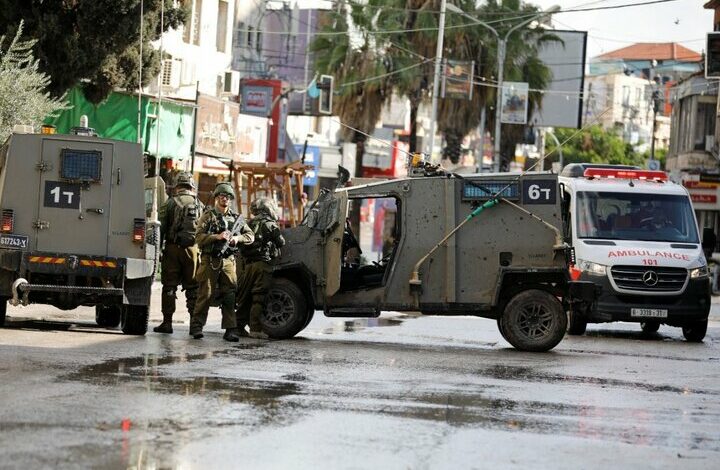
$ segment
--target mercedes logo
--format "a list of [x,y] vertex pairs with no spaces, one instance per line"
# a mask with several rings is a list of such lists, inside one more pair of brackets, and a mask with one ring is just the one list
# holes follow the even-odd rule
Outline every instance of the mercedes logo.
[[651,287],[655,286],[658,283],[659,279],[657,273],[653,271],[645,271],[647,272],[643,273],[642,280],[645,285]]

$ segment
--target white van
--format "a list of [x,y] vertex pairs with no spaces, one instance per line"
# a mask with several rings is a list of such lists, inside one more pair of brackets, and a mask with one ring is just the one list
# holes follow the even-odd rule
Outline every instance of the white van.
[[593,281],[598,287],[599,295],[592,307],[571,309],[568,333],[583,334],[588,323],[619,321],[639,322],[644,332],[656,332],[660,324],[681,327],[687,341],[700,342],[706,334],[710,303],[710,279],[689,194],[684,187],[669,181],[666,173],[659,171],[647,171],[627,166],[572,164],[563,169],[560,180],[563,195],[562,212],[566,241],[574,247],[576,260],[570,276],[576,280]]

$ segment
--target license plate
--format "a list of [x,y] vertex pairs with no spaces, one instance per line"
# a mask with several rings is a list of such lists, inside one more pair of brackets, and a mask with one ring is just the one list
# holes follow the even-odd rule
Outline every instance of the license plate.
[[653,309],[635,308],[631,308],[631,317],[644,318],[667,318],[668,314],[668,309]]
[[24,250],[28,248],[28,236],[15,235],[9,234],[3,234],[0,238],[0,248],[4,248]]

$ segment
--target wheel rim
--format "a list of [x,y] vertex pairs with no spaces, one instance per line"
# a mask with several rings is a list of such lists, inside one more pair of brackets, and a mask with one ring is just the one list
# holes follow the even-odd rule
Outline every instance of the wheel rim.
[[525,336],[531,339],[540,339],[551,334],[554,320],[552,311],[546,306],[541,304],[534,304],[523,307],[520,312],[518,319],[518,328]]
[[264,318],[266,325],[273,327],[281,327],[288,323],[295,313],[296,309],[295,303],[290,295],[284,291],[280,290],[271,290],[268,294]]

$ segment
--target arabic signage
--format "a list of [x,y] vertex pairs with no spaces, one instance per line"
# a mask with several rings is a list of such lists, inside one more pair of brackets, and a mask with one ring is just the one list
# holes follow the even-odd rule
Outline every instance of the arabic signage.
[[242,112],[249,114],[258,114],[264,116],[268,115],[272,103],[273,91],[272,87],[264,86],[244,85],[242,88]]

